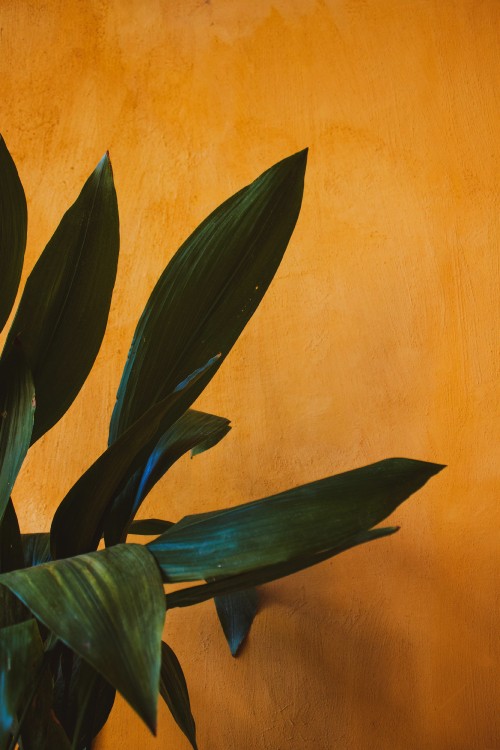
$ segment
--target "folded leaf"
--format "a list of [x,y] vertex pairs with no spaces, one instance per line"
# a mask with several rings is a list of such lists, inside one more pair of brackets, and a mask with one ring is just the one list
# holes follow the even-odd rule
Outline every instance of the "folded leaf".
[[2,330],[8,318],[14,302],[18,288],[22,270],[26,243],[27,229],[27,210],[25,194],[14,163],[2,136],[0,134],[0,331]]
[[249,631],[258,610],[258,593],[254,587],[233,593],[216,596],[214,600],[218,616],[232,655],[235,656],[246,637]]
[[195,722],[191,712],[189,696],[186,681],[180,664],[174,652],[166,643],[162,641],[162,659],[160,683],[160,694],[167,705],[174,719],[195,750],[197,750]]
[[2,750],[7,747],[14,730],[17,716],[21,713],[24,706],[23,702],[29,697],[30,689],[41,667],[43,656],[43,646],[35,620],[31,619],[24,622],[0,629],[0,746]]
[[400,458],[390,459],[286,491],[274,496],[229,509],[187,518],[174,526],[148,545],[161,567],[165,581],[187,581],[230,576],[268,565],[273,565],[305,555],[311,555],[341,544],[358,532],[367,530],[382,521],[401,503],[444,467],[440,465]]
[[106,325],[116,273],[119,244],[118,212],[111,165],[106,154],[86,182],[77,200],[66,213],[28,278],[17,313],[8,336],[5,349],[7,353],[17,338],[21,340],[35,383],[38,404],[32,438],[33,443],[57,422],[69,407],[82,387],[98,353]]
[[210,439],[215,443],[221,440],[229,430],[229,420],[190,409],[186,412],[166,431],[155,445],[144,466],[135,474],[115,500],[106,521],[105,536],[108,546],[125,540],[129,526],[146,496],[172,465],[183,455],[190,450]]
[[106,515],[113,501],[130,476],[143,464],[150,452],[157,434],[167,430],[190,405],[194,396],[193,389],[198,379],[218,360],[215,356],[203,367],[199,368],[188,378],[178,385],[174,392],[155,405],[124,433],[117,442],[113,443],[83,475],[64,498],[54,516],[51,529],[51,550],[53,559],[80,554],[97,549],[104,528]]
[[34,398],[35,394],[31,373],[20,346],[16,344],[11,349],[7,357],[0,361],[0,523],[7,507],[15,480],[29,448],[32,431],[35,406]]
[[215,597],[245,590],[250,586],[258,586],[295,573],[319,563],[359,545],[389,536],[397,532],[400,527],[384,527],[361,532],[351,537],[340,545],[315,553],[298,557],[286,562],[254,569],[248,572],[228,577],[219,578],[206,584],[178,590],[166,596],[167,609],[191,606]]
[[156,711],[161,659],[161,639],[165,610],[165,603],[161,579],[155,560],[144,546],[127,544],[66,560],[60,560],[21,571],[14,571],[0,576],[0,585],[6,586],[67,646],[84,659],[121,693],[154,733],[156,725]]
[[[169,263],[155,287],[137,326],[119,389],[110,427],[110,443],[155,403],[171,391],[175,384],[215,351],[222,353],[221,364],[260,302],[279,265],[297,220],[302,198],[306,151],[302,151],[281,161],[226,201],[207,218],[184,243]],[[198,396],[215,372],[215,368],[197,384]]]

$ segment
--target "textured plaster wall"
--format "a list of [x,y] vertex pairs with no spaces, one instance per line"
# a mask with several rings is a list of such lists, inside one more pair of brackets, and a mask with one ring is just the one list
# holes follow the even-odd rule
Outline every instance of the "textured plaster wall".
[[[403,750],[493,750],[500,747],[498,712],[499,507],[498,502],[498,160],[500,9],[498,0],[129,0],[0,0],[0,128],[17,162],[30,207],[28,270],[104,150],[111,150],[121,213],[122,255],[107,336],[91,378],[66,418],[31,451],[14,496],[24,531],[48,528],[53,509],[74,481],[105,446],[109,416],[135,323],[158,275],[181,241],[212,208],[279,158],[308,145],[310,154],[303,211],[288,253],[266,299],[198,406],[232,418],[235,430],[216,449],[191,461],[183,459],[145,505],[144,514],[170,517],[240,502],[389,456],[400,455],[447,463],[450,467],[392,518],[403,530],[393,539],[376,543],[265,588],[263,607],[241,658],[232,660],[217,626],[212,603],[167,615],[166,636],[185,668],[203,750]],[[120,700],[98,748],[189,748],[162,705],[156,742]]]

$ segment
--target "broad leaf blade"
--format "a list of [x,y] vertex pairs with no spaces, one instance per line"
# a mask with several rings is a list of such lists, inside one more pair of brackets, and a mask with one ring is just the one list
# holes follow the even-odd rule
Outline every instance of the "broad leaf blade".
[[23,701],[27,699],[29,690],[41,666],[43,655],[43,647],[35,620],[31,619],[24,622],[0,629],[0,748],[5,748],[11,734],[13,733],[17,714],[23,709]]
[[115,500],[106,522],[105,538],[108,546],[124,541],[130,524],[148,493],[178,459],[187,452],[211,439],[214,444],[222,439],[230,428],[228,419],[190,409],[185,412],[161,437],[154,447],[143,468],[138,471]]
[[442,469],[441,465],[406,459],[388,459],[374,464],[302,486],[265,499],[217,512],[192,517],[175,525],[148,546],[157,559],[166,581],[185,581],[224,577],[250,571],[256,568],[288,561],[301,556],[314,554],[341,544],[350,537],[381,522],[402,502],[419,489],[435,474]]
[[2,330],[8,318],[14,302],[18,288],[22,270],[26,243],[27,229],[27,210],[25,194],[14,163],[2,136],[0,134],[0,331]]
[[[215,351],[222,352],[221,364],[260,302],[279,265],[297,220],[302,198],[306,151],[302,151],[278,163],[215,210],[184,243],[170,262],[156,285],[138,324],[119,388],[110,428],[110,443],[157,401],[167,394],[175,384]],[[197,386],[199,394],[214,374],[214,369]]]
[[22,571],[14,571],[0,577],[0,583],[6,586],[67,646],[84,659],[121,693],[154,733],[156,725],[156,707],[160,674],[161,651],[160,646],[165,610],[165,603],[161,579],[156,563],[144,546],[128,544],[66,560],[60,560]]
[[5,351],[9,351],[16,338],[20,339],[34,378],[38,403],[32,439],[33,443],[57,422],[69,407],[82,387],[98,353],[106,325],[116,273],[119,245],[118,212],[111,165],[106,154],[86,182],[77,200],[66,213],[28,278],[17,313],[8,336]]
[[400,527],[384,527],[361,532],[350,538],[341,544],[318,553],[302,556],[286,562],[254,569],[248,572],[232,576],[217,579],[206,584],[178,590],[166,596],[167,608],[185,607],[200,603],[217,596],[232,594],[246,590],[250,586],[258,586],[282,578],[318,564],[330,558],[357,546],[392,535],[398,531]]
[[187,686],[181,666],[174,652],[166,643],[162,641],[162,659],[160,683],[160,694],[167,705],[174,719],[195,750],[197,750],[195,722],[191,710]]
[[215,357],[177,386],[176,390],[160,402],[156,404],[122,435],[118,441],[112,444],[78,481],[63,500],[54,515],[51,530],[51,551],[54,559],[85,553],[96,549],[102,536],[106,515],[113,501],[127,480],[145,461],[158,434],[167,430],[190,405],[194,397],[193,388],[197,381],[219,359]]
[[16,344],[5,359],[0,360],[0,522],[8,504],[14,483],[29,447],[32,431],[35,406],[34,398],[35,394],[32,376],[20,347]]
[[225,594],[215,597],[215,605],[220,622],[232,655],[236,656],[239,649],[247,636],[254,619],[257,613],[259,604],[258,593],[254,587],[230,594]]

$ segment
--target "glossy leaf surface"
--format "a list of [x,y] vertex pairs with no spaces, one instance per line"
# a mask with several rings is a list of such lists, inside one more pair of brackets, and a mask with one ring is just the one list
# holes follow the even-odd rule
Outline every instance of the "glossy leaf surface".
[[156,563],[145,547],[128,544],[66,560],[60,560],[26,570],[11,572],[0,577],[0,583],[6,586],[64,643],[93,667],[124,696],[154,733],[156,725],[156,710],[161,658],[161,637],[165,612],[165,603],[161,579]]
[[358,533],[341,544],[318,553],[301,556],[286,562],[254,569],[246,573],[217,579],[206,584],[178,590],[166,596],[167,609],[194,605],[215,597],[245,590],[249,587],[264,584],[295,573],[324,561],[357,546],[389,536],[397,532],[400,527],[385,527]]
[[2,136],[0,134],[0,331],[2,330],[8,318],[16,297],[22,270],[26,243],[27,229],[27,210],[25,194],[16,168]]
[[198,580],[239,574],[267,565],[275,565],[301,556],[314,554],[343,543],[348,538],[381,522],[402,502],[425,484],[427,480],[444,467],[440,465],[406,459],[388,459],[374,464],[295,488],[270,497],[225,510],[190,517],[180,522],[148,545],[160,564],[166,581]]
[[[306,150],[282,160],[222,204],[187,239],[170,262],[155,287],[137,326],[119,389],[110,427],[110,443],[157,401],[170,392],[176,383],[215,352],[222,352],[221,364],[262,299],[279,265],[297,220],[302,200]],[[213,369],[197,386],[199,394],[214,374]]]
[[157,434],[166,431],[190,405],[194,396],[193,388],[199,378],[218,360],[215,356],[207,364],[177,386],[174,392],[154,406],[123,434],[117,442],[113,443],[76,483],[61,503],[54,516],[51,531],[51,550],[53,559],[85,553],[97,549],[105,524],[105,517],[113,501],[126,481],[147,459]]
[[69,407],[80,390],[93,364],[101,343],[106,325],[116,273],[119,244],[118,211],[110,161],[105,155],[85,184],[78,198],[66,213],[28,278],[6,345],[7,353],[17,337],[21,342],[34,378],[38,403],[32,442],[36,440],[55,424]]
[[32,685],[41,666],[43,655],[43,647],[35,620],[31,619],[24,622],[0,629],[0,748],[5,749],[15,726],[16,717],[23,707],[23,702],[28,696]]
[[187,452],[211,438],[213,446],[229,432],[229,420],[220,417],[190,409],[183,414],[161,437],[154,447],[143,468],[137,472],[114,502],[106,523],[106,544],[111,545],[124,541],[130,524],[148,493],[176,461]]
[[256,614],[258,610],[258,591],[254,588],[250,588],[230,594],[226,594],[215,597],[215,604],[218,616],[232,655],[235,656],[247,636]]
[[8,504],[14,483],[28,450],[32,433],[35,405],[34,399],[35,393],[31,373],[19,345],[14,345],[6,358],[0,361],[0,522]]
[[195,722],[191,710],[189,696],[186,681],[180,664],[174,652],[166,643],[162,641],[162,659],[160,683],[160,694],[167,705],[174,719],[195,750],[197,750]]

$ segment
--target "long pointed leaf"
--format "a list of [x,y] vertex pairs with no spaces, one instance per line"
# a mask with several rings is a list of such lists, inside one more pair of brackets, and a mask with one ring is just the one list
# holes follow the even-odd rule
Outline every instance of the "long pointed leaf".
[[25,194],[14,163],[2,136],[0,134],[0,331],[2,330],[8,318],[14,302],[18,288],[22,270],[26,243],[27,229],[27,210]]
[[28,450],[33,427],[35,404],[34,400],[35,394],[31,373],[19,345],[14,345],[9,354],[4,360],[0,360],[0,522],[8,504],[14,483]]
[[162,641],[162,659],[160,683],[160,694],[168,707],[174,719],[191,744],[194,750],[197,750],[195,722],[191,710],[187,686],[181,666],[174,652],[166,643]]
[[367,530],[384,519],[401,503],[444,467],[440,465],[407,459],[388,459],[374,464],[302,486],[265,499],[210,514],[202,514],[197,522],[196,515],[174,526],[148,545],[158,561],[166,581],[198,580],[239,574],[260,567],[277,564],[300,556],[313,554],[340,544],[358,532]]
[[361,532],[353,536],[341,544],[318,553],[298,557],[286,562],[254,569],[248,572],[232,576],[219,578],[206,584],[178,590],[166,596],[167,609],[191,606],[208,600],[217,596],[231,594],[243,591],[249,587],[261,585],[290,575],[313,566],[350,549],[363,544],[392,535],[398,531],[400,527],[384,527]]
[[[254,312],[268,287],[279,265],[297,220],[302,198],[306,151],[302,151],[281,161],[226,201],[209,216],[184,243],[170,262],[156,285],[138,324],[119,388],[110,428],[110,443],[157,401],[163,397],[201,361],[206,360],[215,350],[222,353],[220,365]],[[197,387],[199,394],[216,371],[210,371]]]
[[105,538],[108,546],[124,541],[130,524],[148,493],[178,459],[187,452],[210,439],[214,444],[222,439],[230,429],[229,420],[191,409],[184,413],[162,436],[153,449],[143,469],[138,471],[115,500],[106,522]]
[[258,592],[254,587],[233,593],[216,596],[214,600],[218,617],[220,622],[232,655],[236,656],[238,651],[248,634],[251,626],[258,610]]
[[144,546],[128,544],[66,560],[55,561],[26,570],[12,572],[0,576],[0,583],[6,586],[64,643],[93,667],[121,693],[154,733],[156,725],[156,713],[161,657],[161,637],[165,612],[165,603],[160,574],[154,559]]
[[60,504],[54,516],[51,529],[51,547],[53,559],[67,557],[95,550],[101,538],[105,523],[105,516],[124,483],[147,458],[157,435],[170,427],[191,403],[194,397],[193,388],[199,378],[218,360],[215,356],[207,364],[177,386],[175,391],[153,407],[123,434],[118,441],[112,444],[78,481]]
[[119,244],[118,212],[111,165],[106,154],[86,182],[77,200],[66,213],[30,275],[6,343],[5,352],[9,351],[16,338],[20,339],[34,378],[38,403],[32,442],[36,440],[55,424],[69,407],[80,390],[93,364],[101,343],[106,325],[116,273]]

